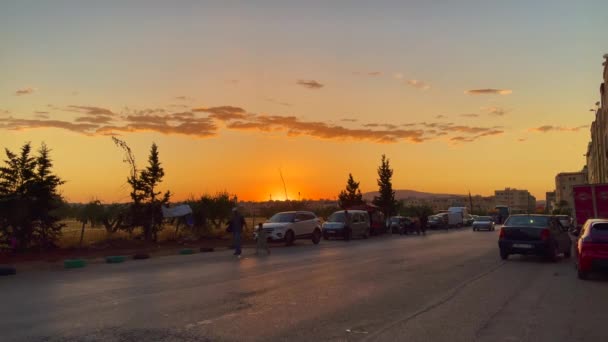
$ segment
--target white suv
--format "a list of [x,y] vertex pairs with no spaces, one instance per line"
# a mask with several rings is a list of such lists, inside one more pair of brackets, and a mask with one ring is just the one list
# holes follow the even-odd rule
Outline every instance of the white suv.
[[[266,222],[262,225],[269,240],[276,241],[285,241],[286,245],[292,245],[296,239],[312,239],[313,244],[318,244],[322,238],[321,229],[321,224],[320,220],[314,213],[307,211],[292,211],[288,212],[281,212],[274,215]],[[257,239],[257,232],[254,237]]]

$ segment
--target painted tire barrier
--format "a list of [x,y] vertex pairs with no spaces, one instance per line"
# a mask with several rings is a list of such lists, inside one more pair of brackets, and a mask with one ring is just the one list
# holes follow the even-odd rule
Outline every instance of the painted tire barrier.
[[139,253],[134,255],[133,254],[133,259],[136,260],[140,260],[149,259],[150,257],[150,255],[145,253]]
[[16,268],[12,266],[0,266],[0,276],[15,275],[16,273]]
[[200,252],[206,253],[209,252],[213,252],[214,250],[214,248],[206,247],[201,247],[200,250]]
[[77,268],[82,268],[86,266],[86,261],[82,259],[67,259],[69,260],[64,260],[64,268],[70,269]]
[[108,263],[123,263],[126,259],[126,257],[124,256],[108,256],[105,259],[107,264]]
[[194,254],[194,250],[192,249],[181,249],[179,252],[180,255],[187,255]]

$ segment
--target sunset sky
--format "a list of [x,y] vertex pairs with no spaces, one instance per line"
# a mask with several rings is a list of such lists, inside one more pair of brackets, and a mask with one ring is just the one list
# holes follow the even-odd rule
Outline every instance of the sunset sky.
[[394,169],[393,188],[434,192],[491,195],[496,188],[513,187],[527,189],[540,199],[554,187],[555,173],[582,169],[595,103],[599,98],[603,56],[608,50],[608,1],[114,1],[0,1],[0,146],[15,150],[29,140],[36,148],[44,141],[52,150],[56,172],[67,182],[60,188],[68,201],[87,201],[96,197],[105,202],[128,201],[127,177],[129,169],[110,137],[115,134],[133,148],[139,167],[145,166],[151,142],[157,142],[166,175],[162,188],[172,190],[175,200],[226,190],[245,200],[284,199],[280,169],[290,198],[336,198],[351,172],[364,191],[376,191],[376,169],[384,153]]

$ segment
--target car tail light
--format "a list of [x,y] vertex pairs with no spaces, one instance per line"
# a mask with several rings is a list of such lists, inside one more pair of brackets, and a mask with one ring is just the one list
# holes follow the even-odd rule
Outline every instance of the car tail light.
[[545,241],[549,239],[551,234],[549,229],[546,228],[542,230],[540,236],[541,240]]
[[503,239],[505,237],[505,233],[504,228],[501,228],[499,234],[499,239]]

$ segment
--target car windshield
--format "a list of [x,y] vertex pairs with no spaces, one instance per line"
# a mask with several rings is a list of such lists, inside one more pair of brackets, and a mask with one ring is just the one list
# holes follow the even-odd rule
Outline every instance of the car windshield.
[[330,222],[344,222],[344,212],[335,212],[329,217],[327,221]]
[[268,220],[268,222],[273,223],[282,223],[293,222],[295,217],[295,213],[278,213],[274,215]]
[[491,217],[487,216],[480,216],[474,219],[477,221],[491,221]]
[[545,227],[549,226],[550,217],[546,216],[535,216],[529,215],[527,216],[510,216],[505,223],[505,226],[513,226],[534,227]]
[[394,217],[389,220],[393,223],[399,223],[400,219],[401,218],[395,217]]

